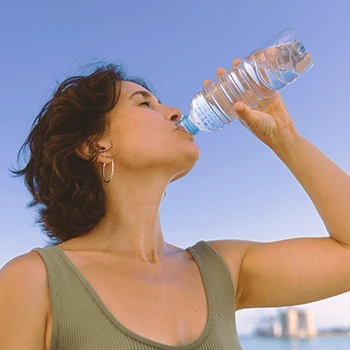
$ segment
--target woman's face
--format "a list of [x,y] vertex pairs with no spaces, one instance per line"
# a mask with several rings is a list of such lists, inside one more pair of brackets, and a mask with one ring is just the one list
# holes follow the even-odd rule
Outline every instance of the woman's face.
[[112,154],[116,164],[135,170],[150,170],[159,169],[170,175],[173,180],[186,174],[194,165],[199,157],[199,149],[194,143],[194,139],[192,135],[177,129],[176,124],[181,117],[181,113],[179,110],[162,105],[158,101],[149,91],[137,84],[130,82],[123,81],[121,84],[121,90],[118,102],[114,108],[109,114],[110,126],[109,137],[113,143]]

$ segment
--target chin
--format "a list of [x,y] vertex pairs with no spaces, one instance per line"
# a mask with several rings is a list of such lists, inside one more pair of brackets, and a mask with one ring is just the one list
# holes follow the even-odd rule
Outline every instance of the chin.
[[194,165],[197,162],[200,156],[200,150],[198,146],[196,144],[192,143],[183,151],[182,155],[186,158],[185,159],[191,162],[192,161],[194,161]]
[[197,162],[199,158],[199,153],[196,158],[193,159],[192,163],[182,170],[178,172],[171,178],[170,182],[173,182],[187,175],[193,168]]

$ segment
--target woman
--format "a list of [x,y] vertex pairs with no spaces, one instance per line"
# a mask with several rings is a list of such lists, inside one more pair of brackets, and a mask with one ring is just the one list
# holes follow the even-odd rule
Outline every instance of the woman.
[[[65,81],[39,114],[25,144],[30,147],[30,158],[25,167],[14,173],[24,176],[34,199],[32,205],[40,205],[40,221],[49,237],[59,245],[34,250],[10,261],[0,272],[1,349],[31,350],[44,349],[240,349],[235,327],[234,310],[258,307],[276,307],[307,303],[350,291],[350,178],[297,132],[282,100],[278,94],[251,110],[241,102],[234,105],[242,123],[257,137],[274,151],[296,177],[312,200],[327,228],[331,237],[294,239],[271,243],[259,243],[233,240],[201,242],[185,250],[166,243],[162,234],[158,209],[168,183],[186,175],[198,160],[199,151],[191,135],[177,129],[176,124],[181,117],[179,110],[162,105],[142,81],[128,80],[117,67],[107,66],[86,77],[74,77]],[[219,69],[216,75],[221,76],[226,71]]]

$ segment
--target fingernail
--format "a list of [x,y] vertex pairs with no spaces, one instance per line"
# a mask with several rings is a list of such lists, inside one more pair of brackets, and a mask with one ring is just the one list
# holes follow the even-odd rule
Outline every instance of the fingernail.
[[243,103],[239,102],[238,102],[234,104],[234,108],[239,111],[243,111],[244,107]]

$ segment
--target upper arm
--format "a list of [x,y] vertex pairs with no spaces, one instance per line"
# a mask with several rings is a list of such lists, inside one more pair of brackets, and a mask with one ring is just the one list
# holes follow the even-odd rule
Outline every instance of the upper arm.
[[3,267],[0,272],[0,349],[33,350],[45,349],[45,340],[46,320],[49,308],[49,298],[45,265],[39,255],[34,252],[20,256],[12,260]]
[[257,243],[249,242],[242,260],[239,279],[239,308],[270,307],[290,306],[312,302],[334,296],[350,290],[350,249],[343,246],[330,237],[323,238],[304,238],[292,239],[270,243]]

